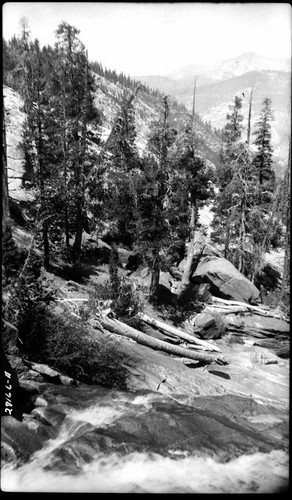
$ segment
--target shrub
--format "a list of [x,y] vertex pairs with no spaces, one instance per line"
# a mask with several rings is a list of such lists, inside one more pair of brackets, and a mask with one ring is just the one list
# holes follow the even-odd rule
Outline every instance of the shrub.
[[283,295],[281,290],[274,290],[270,291],[265,291],[261,293],[262,304],[269,307],[274,309],[279,308],[285,315],[290,316],[290,295],[289,291],[284,294]]
[[279,271],[271,266],[270,264],[266,264],[258,273],[254,283],[257,288],[266,292],[269,292],[279,290],[281,283],[281,275]]
[[167,305],[169,318],[174,324],[176,326],[180,325],[191,318],[194,314],[198,314],[205,308],[205,304],[201,301],[197,299],[197,287],[190,283],[181,296],[178,299],[177,296]]
[[83,307],[82,314],[82,318],[86,321],[99,310],[100,306],[109,302],[111,310],[116,317],[134,328],[143,329],[143,326],[137,315],[142,311],[143,307],[140,297],[133,284],[125,279],[121,277],[118,288],[114,289],[110,280],[107,281],[103,284],[98,284],[95,286],[95,290],[90,296],[88,303]]
[[129,279],[119,276],[118,269],[118,254],[114,249],[110,256],[109,267],[110,279],[103,284],[96,284],[94,293],[91,296],[86,309],[82,311],[83,318],[88,319],[92,313],[95,314],[99,309],[100,305],[109,301],[111,309],[114,315],[132,327],[142,329],[141,321],[139,319],[137,315],[142,309],[142,303],[134,284]]
[[3,315],[4,319],[12,323],[17,329],[25,320],[26,316],[30,314],[30,310],[36,302],[47,299],[50,294],[50,290],[48,289],[42,274],[42,260],[36,253],[32,252],[27,256],[24,264],[21,269],[18,270],[18,274],[12,278],[6,289],[6,298],[3,309]]
[[15,243],[12,233],[11,224],[5,222],[2,227],[2,264],[3,268],[2,281],[2,285],[4,286],[10,283],[18,274],[25,261],[26,253],[25,251],[18,248]]
[[69,313],[65,313],[62,317],[55,314],[42,304],[37,304],[30,312],[21,326],[21,332],[24,348],[28,356],[35,361],[47,363],[69,376],[86,383],[93,383],[112,388],[126,389],[126,370],[123,364],[125,356],[118,352],[112,344],[101,345],[88,339],[88,333],[85,325],[80,319],[72,317]]

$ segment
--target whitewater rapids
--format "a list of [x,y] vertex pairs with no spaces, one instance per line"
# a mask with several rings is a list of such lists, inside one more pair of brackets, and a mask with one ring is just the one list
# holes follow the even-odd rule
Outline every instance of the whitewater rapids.
[[[89,463],[79,462],[77,456],[71,458],[79,468],[79,473],[49,469],[54,451],[59,449],[82,429],[84,425],[93,425],[100,428],[105,428],[113,423],[121,414],[121,410],[113,407],[92,406],[85,409],[71,411],[62,424],[57,438],[49,440],[43,448],[35,453],[28,462],[20,466],[10,463],[2,464],[1,489],[5,492],[70,492],[101,493],[275,493],[283,491],[288,484],[289,466],[289,458],[287,452],[280,450],[274,450],[269,453],[258,452],[244,455],[223,463],[200,452],[195,454],[182,450],[169,450],[169,456],[163,456],[158,453],[136,452],[127,454],[98,452],[93,455]],[[135,401],[141,401],[141,397]]]

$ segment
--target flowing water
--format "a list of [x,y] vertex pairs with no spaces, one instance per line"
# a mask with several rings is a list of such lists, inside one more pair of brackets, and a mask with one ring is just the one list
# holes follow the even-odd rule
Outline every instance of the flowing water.
[[[66,411],[66,416],[59,428],[57,437],[47,441],[43,448],[36,452],[27,463],[17,466],[12,463],[2,464],[1,489],[6,492],[77,492],[150,493],[276,493],[287,487],[288,479],[288,453],[280,449],[271,449],[265,453],[257,450],[252,453],[252,447],[244,453],[226,460],[226,454],[220,455],[220,449],[215,449],[214,444],[210,444],[209,454],[204,448],[211,435],[209,413],[194,413],[194,409],[156,393],[147,393],[138,395],[112,391],[95,394],[93,389],[91,395],[88,389],[81,407],[71,398],[72,405],[68,404],[73,392],[68,397],[64,391],[60,396],[57,408]],[[191,438],[186,437],[185,426],[190,433],[194,422],[196,426],[205,422],[206,427],[201,427],[196,439],[197,447],[193,445]],[[233,436],[228,452],[236,446]],[[158,438],[159,448],[154,444]],[[235,426],[231,433],[237,431]]]

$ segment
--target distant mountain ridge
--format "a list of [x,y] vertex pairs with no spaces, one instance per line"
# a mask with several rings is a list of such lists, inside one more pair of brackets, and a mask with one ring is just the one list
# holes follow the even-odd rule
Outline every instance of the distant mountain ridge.
[[194,83],[196,77],[196,112],[200,114],[203,120],[210,123],[214,128],[222,128],[226,122],[226,115],[229,111],[229,107],[236,94],[243,99],[243,113],[247,121],[248,105],[251,90],[254,88],[253,96],[252,125],[258,120],[262,103],[265,97],[270,97],[275,119],[272,123],[272,144],[274,148],[275,169],[277,174],[281,175],[287,163],[291,120],[290,112],[291,104],[291,59],[279,59],[263,57],[253,53],[247,53],[235,58],[229,59],[209,66],[203,65],[188,65],[165,77],[155,76],[135,77],[150,87],[171,95],[181,102],[190,110],[193,102]]
[[215,81],[222,80],[242,75],[252,71],[262,71],[266,70],[271,71],[291,72],[291,60],[286,58],[281,59],[271,58],[260,56],[254,53],[249,52],[241,55],[238,57],[229,59],[206,66],[207,65],[190,65],[180,69],[167,76],[171,79],[175,80],[197,76],[198,80],[196,84],[200,85],[200,76],[205,79],[209,78],[210,80]]
[[144,82],[154,89],[159,83],[169,85],[173,84],[177,86],[182,87],[191,80],[194,84],[194,78],[196,77],[198,86],[209,84],[242,75],[249,72],[256,71],[270,71],[291,72],[291,59],[285,58],[280,59],[264,57],[251,52],[242,54],[238,57],[212,63],[208,65],[204,64],[191,64],[183,67],[165,76],[155,75],[148,75],[136,76],[135,78]]

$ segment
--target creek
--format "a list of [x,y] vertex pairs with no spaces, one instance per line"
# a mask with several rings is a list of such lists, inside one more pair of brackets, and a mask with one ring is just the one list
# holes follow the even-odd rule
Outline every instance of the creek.
[[130,392],[106,389],[99,386],[66,387],[59,385],[45,384],[42,388],[42,398],[48,405],[36,407],[32,414],[26,416],[26,425],[41,435],[46,430],[50,432],[42,447],[25,460],[2,462],[1,489],[6,492],[86,492],[141,493],[276,493],[287,489],[289,466],[288,448],[283,439],[283,425],[276,410],[263,405],[253,399],[234,395],[200,396],[191,398],[185,395],[167,395],[149,390]]

